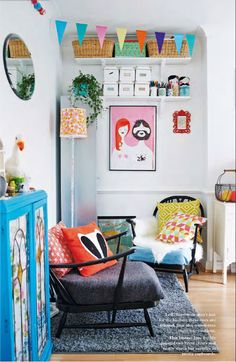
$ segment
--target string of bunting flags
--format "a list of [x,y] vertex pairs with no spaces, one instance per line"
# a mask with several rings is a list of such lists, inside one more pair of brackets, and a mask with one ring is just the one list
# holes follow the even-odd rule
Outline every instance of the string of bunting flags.
[[[188,45],[189,51],[190,56],[192,56],[195,40],[195,34],[186,34],[174,33],[174,38],[178,54],[180,54],[183,40],[185,36]],[[61,45],[68,21],[59,20],[55,20],[55,22],[59,44]],[[87,29],[88,24],[76,23],[77,35],[80,46],[81,46],[85,37]],[[103,42],[104,42],[108,27],[100,25],[96,25],[96,31],[101,49],[103,46]],[[127,28],[117,28],[116,31],[119,44],[121,51],[122,51],[126,37],[127,33]],[[136,30],[136,34],[140,49],[141,53],[145,45],[145,41],[147,36],[147,31],[143,30]],[[165,38],[166,32],[155,32],[155,36],[158,48],[159,53],[161,53],[162,48]]]

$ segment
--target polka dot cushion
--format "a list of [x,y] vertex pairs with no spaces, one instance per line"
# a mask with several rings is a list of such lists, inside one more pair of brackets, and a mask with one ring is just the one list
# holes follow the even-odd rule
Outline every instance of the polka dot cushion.
[[[64,242],[64,237],[62,232],[62,228],[66,228],[66,227],[62,221],[48,231],[48,242],[49,256],[49,260],[50,264],[69,263],[73,263],[73,260],[70,251]],[[61,278],[62,277],[70,271],[72,269],[62,268],[55,268],[57,269],[53,269],[56,275]]]

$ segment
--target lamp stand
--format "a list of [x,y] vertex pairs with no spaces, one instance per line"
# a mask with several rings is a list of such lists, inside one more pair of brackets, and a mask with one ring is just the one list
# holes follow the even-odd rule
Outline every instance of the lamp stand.
[[74,137],[72,137],[71,144],[71,150],[72,154],[71,163],[71,227],[74,227],[74,219],[75,203],[75,199],[74,201],[75,195],[74,196],[75,190],[75,141]]

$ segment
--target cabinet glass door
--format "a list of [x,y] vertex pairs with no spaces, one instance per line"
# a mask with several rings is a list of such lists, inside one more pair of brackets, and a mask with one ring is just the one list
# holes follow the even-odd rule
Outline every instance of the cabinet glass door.
[[48,336],[47,316],[46,301],[46,295],[45,270],[45,231],[44,212],[44,208],[40,206],[35,212],[35,230],[36,252],[36,279],[37,301],[37,323],[38,355],[40,356],[46,344]]
[[13,319],[14,351],[16,361],[31,361],[30,338],[30,327],[29,318],[30,312],[29,308],[30,304],[29,299],[29,249],[28,216],[26,214],[16,219],[9,221],[10,233],[10,251],[12,278],[12,297]]

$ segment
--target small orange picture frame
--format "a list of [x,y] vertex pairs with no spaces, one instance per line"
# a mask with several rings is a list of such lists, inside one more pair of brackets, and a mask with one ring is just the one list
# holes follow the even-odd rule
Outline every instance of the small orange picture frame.
[[191,116],[190,112],[182,110],[181,110],[173,113],[173,132],[176,133],[189,133],[191,132],[190,125],[191,120]]

